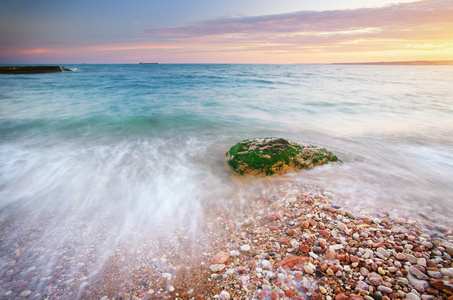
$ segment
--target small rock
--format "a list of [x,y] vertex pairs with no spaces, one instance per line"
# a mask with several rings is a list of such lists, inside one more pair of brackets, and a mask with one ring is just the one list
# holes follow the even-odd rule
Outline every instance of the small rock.
[[245,252],[250,251],[251,248],[250,245],[246,244],[247,245],[242,245],[240,249],[241,251]]
[[240,252],[236,250],[232,250],[231,252],[230,250],[230,255],[234,257],[236,257],[240,255]]
[[379,274],[375,273],[369,273],[368,276],[368,278],[373,285],[378,286],[382,284],[383,280],[381,276]]
[[399,260],[405,261],[406,259],[406,255],[403,253],[397,253],[396,255],[396,259]]
[[219,297],[220,295],[220,299],[230,299],[230,295],[229,292],[228,292],[224,290],[220,293]]
[[430,279],[429,284],[431,286],[441,291],[444,290],[448,291],[451,293],[453,293],[453,279]]
[[433,244],[431,242],[425,241],[422,243],[423,246],[429,249],[433,248]]
[[387,268],[390,273],[395,273],[398,269],[395,267],[389,267]]
[[229,253],[224,251],[221,251],[219,252],[211,258],[211,263],[214,264],[223,264],[229,259],[230,255]]
[[428,281],[419,279],[415,276],[408,272],[406,276],[409,281],[410,285],[414,286],[419,285],[423,286],[425,288],[429,287]]
[[344,293],[340,293],[335,296],[335,300],[347,300],[348,298]]
[[213,264],[210,266],[210,270],[215,273],[222,271],[226,266],[225,264]]
[[453,246],[446,246],[445,248],[447,253],[452,256],[453,256]]
[[294,266],[301,265],[307,261],[308,259],[308,257],[298,256],[289,256],[284,259],[276,264],[277,267],[284,267],[293,268]]
[[326,259],[331,260],[335,260],[336,258],[336,251],[334,249],[330,248],[329,249],[328,248],[324,254],[325,258],[326,256]]
[[428,270],[427,272],[429,276],[429,277],[434,278],[442,278],[442,273],[437,271],[430,271]]
[[377,252],[388,258],[390,255],[390,253],[385,249],[381,247],[380,246],[377,250]]
[[307,274],[311,274],[310,275],[314,273],[314,271],[312,267],[308,265],[306,265],[304,266],[304,270]]
[[420,300],[420,297],[414,293],[411,292],[411,293],[406,294],[406,298],[412,300]]
[[29,290],[25,290],[27,291],[23,291],[20,295],[23,297],[26,297],[30,295],[31,293],[31,291]]
[[407,260],[413,264],[416,264],[418,261],[418,259],[414,256],[411,254],[406,253],[405,255]]
[[342,231],[344,231],[348,229],[348,228],[345,224],[341,222],[337,222],[337,227]]
[[428,276],[413,266],[412,265],[409,269],[409,272],[414,275],[418,278],[422,280],[427,280],[428,278]]
[[355,219],[356,218],[354,214],[349,211],[345,211],[346,215],[347,216],[351,219]]
[[426,258],[420,258],[417,263],[417,264],[422,266],[425,267],[427,266]]
[[390,294],[394,291],[390,288],[382,285],[379,285],[378,288],[378,290],[382,292],[388,294]]

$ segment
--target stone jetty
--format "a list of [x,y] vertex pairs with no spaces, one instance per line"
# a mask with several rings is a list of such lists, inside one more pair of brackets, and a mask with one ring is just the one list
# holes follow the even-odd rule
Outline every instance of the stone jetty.
[[57,66],[0,66],[0,74],[25,74],[46,73],[59,72],[66,71],[71,71],[71,70],[63,67]]

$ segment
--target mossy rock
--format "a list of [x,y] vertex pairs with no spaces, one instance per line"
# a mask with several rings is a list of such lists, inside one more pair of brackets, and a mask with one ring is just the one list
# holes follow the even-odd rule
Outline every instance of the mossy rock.
[[342,162],[332,153],[324,148],[320,148],[313,145],[303,146],[282,138],[264,138],[258,139],[247,139],[240,142],[235,145],[226,153],[227,161],[235,173],[242,175],[250,174],[251,175],[265,175],[284,174],[302,169],[311,169],[316,166],[327,164],[329,162]]

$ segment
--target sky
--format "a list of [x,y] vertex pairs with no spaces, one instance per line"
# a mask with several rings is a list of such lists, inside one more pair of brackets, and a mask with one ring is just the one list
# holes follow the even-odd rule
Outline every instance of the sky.
[[97,63],[136,63],[140,62],[183,63],[318,63],[429,60],[453,60],[453,0],[344,0],[340,1],[322,0],[117,0],[0,0],[0,64]]

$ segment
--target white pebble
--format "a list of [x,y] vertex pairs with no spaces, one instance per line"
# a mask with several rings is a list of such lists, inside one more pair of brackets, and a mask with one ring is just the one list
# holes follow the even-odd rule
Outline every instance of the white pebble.
[[245,252],[250,251],[251,248],[250,245],[246,244],[247,245],[242,245],[240,249],[240,250]]

